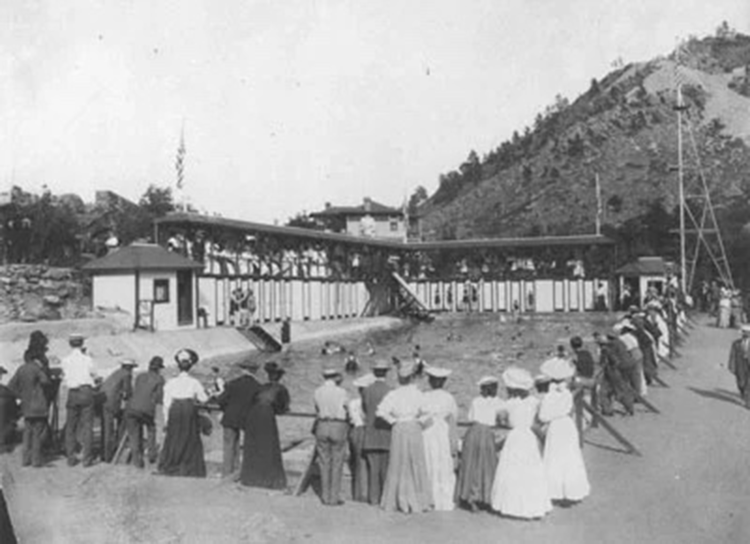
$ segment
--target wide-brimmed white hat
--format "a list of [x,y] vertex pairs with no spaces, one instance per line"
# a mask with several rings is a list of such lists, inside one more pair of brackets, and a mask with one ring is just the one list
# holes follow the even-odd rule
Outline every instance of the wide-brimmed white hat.
[[742,324],[740,328],[743,333],[750,333],[750,324]]
[[493,376],[483,376],[477,383],[477,385],[481,387],[487,385],[493,384],[497,384],[499,382],[498,378],[497,378]]
[[415,366],[413,362],[409,360],[405,360],[400,362],[398,369],[398,376],[402,378],[407,378],[412,376],[415,372]]
[[544,362],[540,368],[540,372],[553,380],[564,380],[572,377],[575,373],[575,369],[567,360],[555,357]]
[[353,386],[357,388],[365,388],[374,383],[376,379],[374,375],[370,373],[368,373],[356,379],[352,382]]
[[430,366],[425,369],[425,373],[430,376],[437,378],[446,378],[452,374],[452,370],[447,369],[438,367]]
[[507,388],[515,389],[528,390],[534,386],[534,380],[531,373],[522,368],[513,366],[506,369],[502,374],[502,378]]

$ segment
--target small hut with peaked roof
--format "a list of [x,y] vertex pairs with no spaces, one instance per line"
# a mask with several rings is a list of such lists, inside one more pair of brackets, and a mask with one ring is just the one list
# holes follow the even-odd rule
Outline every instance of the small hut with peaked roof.
[[615,274],[619,279],[619,285],[620,293],[623,292],[626,280],[633,287],[638,288],[633,290],[633,296],[637,295],[639,304],[642,305],[649,287],[655,287],[659,293],[663,293],[673,269],[673,264],[666,261],[660,256],[645,256],[624,265],[616,270]]
[[134,243],[110,253],[104,257],[92,261],[83,266],[83,270],[91,274],[92,278],[94,308],[116,308],[130,313],[133,317],[134,328],[145,328],[151,330],[172,330],[197,326],[198,282],[196,276],[203,269],[203,265],[155,244]]

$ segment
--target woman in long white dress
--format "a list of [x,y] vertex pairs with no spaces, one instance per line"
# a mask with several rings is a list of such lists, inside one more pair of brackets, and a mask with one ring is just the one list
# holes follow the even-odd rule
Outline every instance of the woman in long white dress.
[[529,371],[516,367],[509,367],[503,374],[503,380],[507,388],[509,397],[504,406],[510,430],[501,451],[492,491],[491,507],[504,515],[526,519],[541,518],[552,509],[547,487],[546,475],[540,452],[538,440],[532,429],[537,413],[539,400],[528,393],[535,383]]
[[405,361],[400,364],[398,371],[399,387],[387,393],[376,409],[377,416],[392,425],[389,462],[381,500],[381,508],[387,511],[401,511],[406,513],[425,512],[432,507],[432,493],[427,473],[421,419],[424,414],[422,409],[424,402],[423,394],[413,382],[414,376],[414,365],[409,361]]
[[446,511],[453,510],[456,479],[454,464],[454,460],[457,450],[457,441],[456,426],[458,415],[458,407],[453,396],[442,388],[450,374],[450,370],[430,366],[426,371],[431,389],[423,394],[423,407],[425,426],[423,434],[427,472],[431,485],[435,510]]
[[571,415],[573,408],[573,396],[567,384],[574,374],[574,368],[567,361],[555,358],[547,361],[541,367],[541,372],[552,380],[552,384],[541,402],[538,416],[541,422],[548,423],[543,456],[550,498],[556,501],[577,502],[585,498],[591,491],[581,450],[578,431]]

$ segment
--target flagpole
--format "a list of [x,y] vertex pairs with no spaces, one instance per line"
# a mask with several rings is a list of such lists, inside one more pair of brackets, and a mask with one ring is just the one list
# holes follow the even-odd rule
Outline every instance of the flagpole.
[[184,160],[186,152],[184,136],[184,131],[185,121],[183,117],[180,135],[180,141],[175,162],[176,176],[176,197],[178,209],[182,212],[186,211],[185,199],[183,187],[184,181]]

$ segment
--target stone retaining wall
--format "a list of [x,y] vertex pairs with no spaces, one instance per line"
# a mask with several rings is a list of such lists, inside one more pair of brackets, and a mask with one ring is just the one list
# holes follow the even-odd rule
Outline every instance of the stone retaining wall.
[[0,323],[15,322],[31,322],[43,320],[73,319],[89,315],[91,306],[90,297],[90,289],[88,279],[78,271],[73,269],[48,267],[43,265],[9,265],[0,267]]

